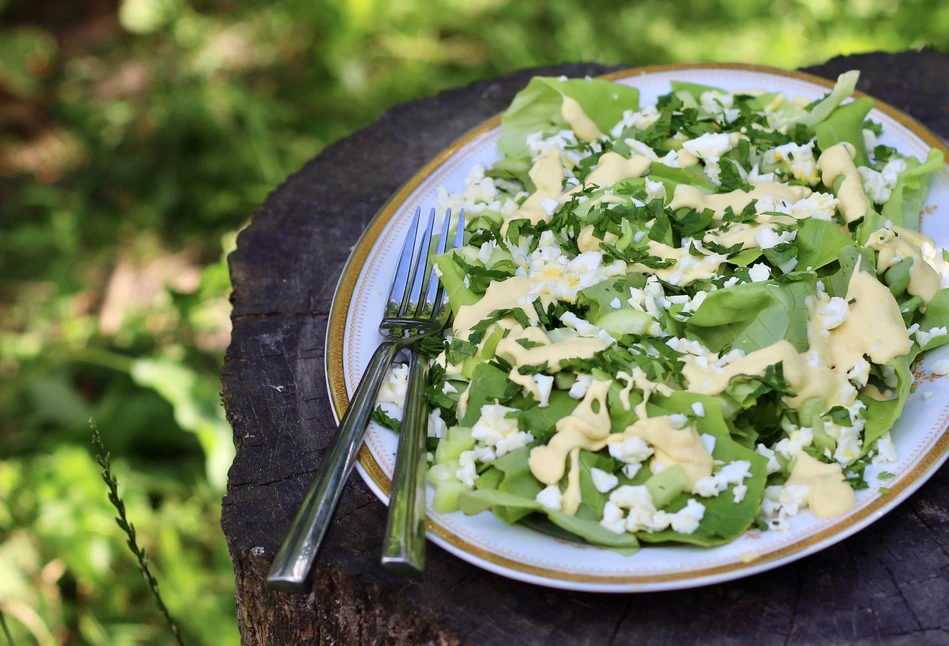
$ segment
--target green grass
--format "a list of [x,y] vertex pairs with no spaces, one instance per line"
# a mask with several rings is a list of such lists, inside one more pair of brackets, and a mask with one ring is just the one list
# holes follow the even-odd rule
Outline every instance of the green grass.
[[326,145],[359,127],[393,104],[514,69],[581,59],[634,65],[733,59],[795,68],[843,53],[934,46],[949,50],[949,4],[935,0],[638,1],[568,0],[552,3],[505,0],[362,0],[266,3],[202,0],[123,0],[115,10],[110,3],[46,3],[0,0],[0,86],[5,118],[0,134],[0,494],[0,624],[13,643],[121,645],[175,643],[115,519],[98,465],[88,445],[88,418],[95,418],[113,455],[129,524],[136,524],[136,550],[146,550],[165,604],[190,644],[237,644],[233,576],[219,524],[220,500],[234,447],[220,404],[219,371],[228,337],[228,278],[224,256],[234,245],[234,235],[269,191]]

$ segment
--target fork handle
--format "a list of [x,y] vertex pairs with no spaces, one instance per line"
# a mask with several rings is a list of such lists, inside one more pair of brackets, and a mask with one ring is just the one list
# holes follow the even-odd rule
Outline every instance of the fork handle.
[[396,355],[404,346],[403,342],[384,341],[376,350],[342,420],[333,444],[325,455],[318,472],[272,564],[267,577],[268,587],[285,592],[305,592],[305,583],[323,538],[328,528],[363,440],[373,407],[389,366]]
[[428,420],[427,407],[424,392],[428,377],[429,367],[427,361],[412,349],[409,365],[409,373],[391,495],[388,508],[388,517],[381,558],[382,565],[392,571],[409,576],[420,575],[424,566],[425,550],[426,462],[425,457]]

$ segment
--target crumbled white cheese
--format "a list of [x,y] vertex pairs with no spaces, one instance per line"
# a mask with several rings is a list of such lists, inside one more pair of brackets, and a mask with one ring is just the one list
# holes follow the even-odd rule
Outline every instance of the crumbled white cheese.
[[[693,412],[693,414],[700,418],[705,417],[705,411],[704,404],[698,401],[691,404],[691,408]],[[714,437],[706,434],[703,434],[702,438],[704,442],[706,437],[710,437],[712,440],[711,444],[714,449]],[[710,447],[709,452],[711,453],[713,449]],[[706,441],[706,447],[708,444]]]
[[574,329],[581,337],[594,338],[598,337],[601,329],[585,320],[580,318],[575,314],[571,312],[565,312],[561,317],[561,321],[568,327]]
[[615,309],[619,309],[622,307],[622,303],[618,297],[611,300],[610,304],[611,308]]
[[626,437],[620,442],[613,442],[608,445],[609,453],[612,457],[627,464],[639,464],[649,458],[653,453],[653,449],[645,441],[635,436]]
[[718,471],[697,481],[692,489],[692,493],[704,497],[715,497],[727,489],[729,485],[741,485],[745,479],[751,476],[750,470],[751,462],[742,460],[727,463]]
[[401,408],[403,406],[407,388],[408,368],[407,364],[403,363],[398,363],[390,367],[386,380],[381,387],[379,392],[378,401],[382,403],[391,403]]
[[616,487],[619,482],[618,477],[612,474],[595,467],[590,469],[590,476],[595,489],[601,493],[607,493]]
[[926,331],[920,330],[916,332],[916,338],[917,342],[921,348],[925,348],[932,339],[949,334],[946,327],[934,327]]
[[427,436],[434,438],[444,438],[447,431],[447,426],[445,422],[441,417],[441,408],[437,408],[429,414],[428,421]]
[[537,387],[538,392],[540,396],[539,407],[543,408],[549,406],[549,400],[554,383],[554,378],[551,376],[540,374],[535,374],[532,377]]
[[626,533],[626,520],[624,511],[618,506],[612,502],[608,502],[604,504],[603,517],[599,524],[607,530],[620,535]]
[[555,511],[560,511],[562,506],[562,493],[557,485],[549,485],[538,493],[535,498],[536,501],[546,508]]
[[465,451],[460,454],[459,459],[460,466],[456,471],[456,477],[468,487],[473,489],[475,480],[479,478],[475,461],[475,456],[473,451]]
[[890,432],[887,432],[877,440],[876,448],[878,453],[872,459],[873,464],[887,463],[897,461],[898,457],[897,451],[891,437]]
[[749,268],[749,276],[753,282],[766,282],[770,277],[770,269],[765,263],[756,263]]
[[776,457],[775,451],[767,447],[763,444],[759,443],[756,447],[756,453],[768,459],[766,466],[766,471],[768,475],[781,471],[781,466]]
[[650,126],[659,118],[660,114],[655,106],[649,106],[638,112],[630,110],[625,110],[621,120],[611,128],[610,135],[615,139],[619,137],[625,129],[632,128],[642,130],[646,130]]
[[792,142],[784,145],[778,146],[764,154],[764,163],[771,165],[782,163],[787,171],[796,179],[803,181],[812,186],[817,184],[820,180],[816,161],[813,154],[814,140],[802,146]]
[[623,485],[614,490],[610,495],[610,499],[604,508],[604,517],[600,524],[609,530],[618,533],[619,521],[625,509],[629,510],[625,520],[625,531],[630,532],[644,531],[651,533],[665,530],[670,527],[678,533],[690,534],[695,532],[704,516],[705,506],[690,498],[685,507],[674,513],[656,510],[648,490],[644,485],[637,486]]
[[734,487],[732,491],[733,495],[733,502],[736,504],[741,503],[744,499],[747,493],[748,489],[747,485],[742,484]]
[[807,504],[808,487],[804,485],[776,485],[765,488],[764,495],[761,505],[761,512],[773,530],[786,532],[788,528],[787,519],[797,515]]
[[816,320],[821,330],[831,330],[842,325],[845,321],[849,319],[850,313],[849,305],[846,299],[839,297],[834,297],[830,298],[825,295],[819,300],[816,312]]
[[861,357],[855,364],[853,368],[847,373],[847,378],[858,388],[863,388],[867,383],[869,379],[870,367],[870,363]]
[[806,447],[810,446],[813,442],[813,432],[811,428],[807,427],[803,427],[790,432],[789,437],[784,438],[775,445],[774,450],[783,457],[788,460],[792,459]]
[[481,415],[472,428],[472,438],[484,445],[494,449],[498,457],[529,444],[533,440],[533,436],[528,432],[518,430],[517,419],[505,417],[509,413],[516,412],[516,409],[509,408],[498,404],[486,404],[481,407]]
[[648,176],[645,180],[645,188],[648,200],[651,201],[657,199],[662,199],[664,202],[667,198],[667,194],[665,186],[662,182],[649,180]]
[[579,373],[575,376],[575,380],[568,393],[571,398],[578,400],[583,399],[587,391],[592,384],[593,380],[592,375]]
[[871,168],[861,166],[857,168],[866,195],[875,203],[882,204],[888,201],[899,179],[899,174],[906,170],[906,162],[899,158],[894,158],[887,163],[881,171],[877,171]]
[[652,161],[658,161],[659,158],[653,149],[647,145],[633,138],[627,138],[623,141],[630,149],[632,153],[643,156]]

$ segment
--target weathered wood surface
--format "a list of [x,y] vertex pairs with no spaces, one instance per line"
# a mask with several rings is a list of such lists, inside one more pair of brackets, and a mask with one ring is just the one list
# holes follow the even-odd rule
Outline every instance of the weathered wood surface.
[[[396,107],[353,135],[329,147],[275,191],[258,210],[230,258],[234,330],[223,373],[224,401],[238,450],[223,503],[223,525],[236,571],[238,615],[244,644],[352,643],[629,644],[785,644],[949,644],[949,467],[942,471],[894,513],[849,540],[790,566],[745,580],[688,591],[633,595],[597,595],[550,590],[515,582],[480,570],[429,544],[425,576],[415,581],[388,574],[377,565],[386,510],[355,474],[350,481],[315,571],[313,592],[296,596],[271,592],[264,587],[264,576],[285,529],[301,501],[335,428],[324,383],[323,343],[331,297],[343,263],[359,235],[383,202],[427,160],[471,127],[503,110],[533,74],[597,75],[612,69],[591,63],[517,72]],[[916,117],[943,137],[949,137],[949,56],[929,51],[896,55],[876,54],[838,58],[808,71],[829,78],[854,67],[863,70],[859,87]]]

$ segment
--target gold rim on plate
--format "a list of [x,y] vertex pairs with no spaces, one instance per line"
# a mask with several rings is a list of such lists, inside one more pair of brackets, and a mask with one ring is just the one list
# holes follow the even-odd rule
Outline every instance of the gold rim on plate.
[[[426,530],[460,551],[500,568],[549,579],[588,584],[634,585],[662,583],[731,574],[733,579],[742,569],[760,571],[764,565],[778,562],[791,555],[805,551],[826,540],[842,533],[876,514],[907,490],[921,484],[920,479],[949,452],[949,438],[944,427],[942,435],[908,475],[893,484],[887,497],[881,496],[820,532],[758,557],[752,562],[736,562],[723,565],[672,573],[633,576],[629,575],[614,576],[577,574],[527,564],[497,555],[472,544],[430,520],[426,520]],[[344,373],[343,350],[346,322],[355,286],[369,253],[394,215],[416,188],[458,150],[499,125],[501,116],[497,115],[463,135],[426,164],[385,203],[360,238],[342,271],[331,308],[326,335],[326,375],[331,399],[337,418],[341,418],[349,404]],[[829,80],[801,72],[756,65],[700,63],[650,66],[617,71],[597,78],[614,80],[666,72],[703,69],[752,71],[796,79],[832,89],[834,84]],[[949,148],[929,130],[901,111],[872,97],[874,107],[901,124],[931,147],[939,149],[949,158]],[[378,488],[388,497],[391,490],[391,482],[364,443],[358,454],[358,462]],[[854,97],[869,96],[857,90]]]

